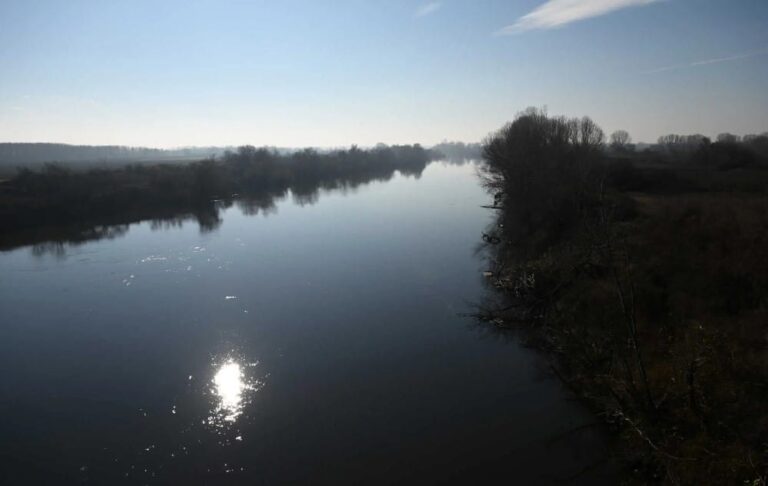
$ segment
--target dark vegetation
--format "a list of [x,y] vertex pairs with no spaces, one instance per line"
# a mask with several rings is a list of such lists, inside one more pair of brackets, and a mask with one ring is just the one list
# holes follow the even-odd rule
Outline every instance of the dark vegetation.
[[290,193],[299,203],[313,203],[321,190],[350,189],[374,180],[388,180],[397,172],[410,176],[419,176],[429,162],[442,155],[418,146],[382,146],[367,150],[357,148],[321,153],[311,149],[285,154],[270,149],[245,146],[225,152],[223,156],[186,164],[129,165],[110,169],[73,170],[60,164],[46,164],[39,170],[23,168],[11,179],[0,183],[0,248],[59,240],[74,242],[116,235],[115,228],[144,219],[175,221],[190,217],[196,218],[202,230],[214,229],[220,224],[219,209],[236,203],[248,214],[271,210],[278,199]]
[[173,163],[190,162],[222,154],[227,149],[218,147],[196,147],[173,149],[161,149],[141,147],[111,146],[92,146],[49,143],[0,143],[0,178],[11,178],[18,167],[40,169],[47,163],[66,164],[70,169],[111,168],[131,163],[137,164]]
[[498,211],[498,222],[483,237],[488,245],[491,267],[486,275],[495,292],[477,315],[492,331],[524,333],[531,344],[551,352],[554,372],[598,410],[603,418],[624,440],[621,456],[630,483],[765,485],[768,474],[768,299],[768,136],[747,137],[743,140],[724,134],[714,143],[703,137],[663,137],[655,149],[636,153],[627,134],[612,136],[608,145],[602,131],[588,118],[566,120],[531,108],[487,139],[484,148],[484,180]]

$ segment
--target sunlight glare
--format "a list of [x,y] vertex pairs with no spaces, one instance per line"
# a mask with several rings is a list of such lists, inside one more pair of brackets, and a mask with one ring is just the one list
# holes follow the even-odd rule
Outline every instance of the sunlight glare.
[[215,391],[219,399],[218,411],[223,414],[224,420],[229,421],[235,421],[241,412],[243,399],[243,391],[247,388],[243,378],[243,373],[239,364],[233,361],[228,361],[221,366],[214,378]]

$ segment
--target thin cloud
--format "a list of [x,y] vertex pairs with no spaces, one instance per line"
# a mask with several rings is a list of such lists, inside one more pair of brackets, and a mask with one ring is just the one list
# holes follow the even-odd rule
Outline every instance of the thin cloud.
[[418,8],[414,15],[417,18],[426,16],[434,13],[438,11],[442,7],[442,3],[435,1],[436,2],[431,2],[424,4]]
[[504,27],[494,34],[499,35],[510,35],[533,30],[557,28],[570,23],[604,15],[619,10],[627,8],[648,5],[663,0],[549,0],[532,11],[521,17],[513,24]]
[[707,59],[683,64],[668,66],[647,71],[642,74],[652,74],[683,69],[688,68],[734,61],[768,55],[768,48],[760,50],[724,57]]

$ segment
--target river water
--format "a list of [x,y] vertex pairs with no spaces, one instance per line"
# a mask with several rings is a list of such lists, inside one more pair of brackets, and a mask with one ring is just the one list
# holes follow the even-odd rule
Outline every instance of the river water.
[[516,342],[483,333],[471,318],[462,317],[485,293],[478,242],[492,215],[480,206],[489,200],[477,182],[474,165],[432,164],[418,177],[398,176],[351,190],[321,193],[318,198],[285,198],[265,213],[235,205],[221,211],[218,227],[201,229],[195,221],[133,224],[109,238],[72,245],[25,247],[0,253],[0,479],[3,484],[432,484],[485,482],[493,478],[514,484],[548,484],[568,479],[585,485],[608,481],[593,465],[603,458],[606,445],[600,434],[585,425],[596,421],[547,371],[544,359]]

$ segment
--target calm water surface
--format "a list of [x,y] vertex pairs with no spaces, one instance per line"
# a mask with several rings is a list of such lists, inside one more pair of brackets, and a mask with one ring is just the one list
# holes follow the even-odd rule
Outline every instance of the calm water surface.
[[467,483],[497,477],[514,484],[547,484],[570,477],[589,485],[601,480],[589,466],[602,459],[604,444],[596,432],[566,433],[595,420],[548,375],[540,357],[512,342],[484,336],[470,319],[459,316],[483,297],[482,258],[475,253],[480,235],[492,215],[478,206],[489,200],[477,184],[473,166],[431,164],[418,179],[399,176],[345,193],[325,193],[313,204],[285,199],[269,214],[246,215],[236,205],[222,212],[223,223],[214,231],[204,232],[192,221],[179,225],[135,224],[121,237],[65,247],[59,255],[26,248],[0,253],[0,481],[6,484],[322,484]]

